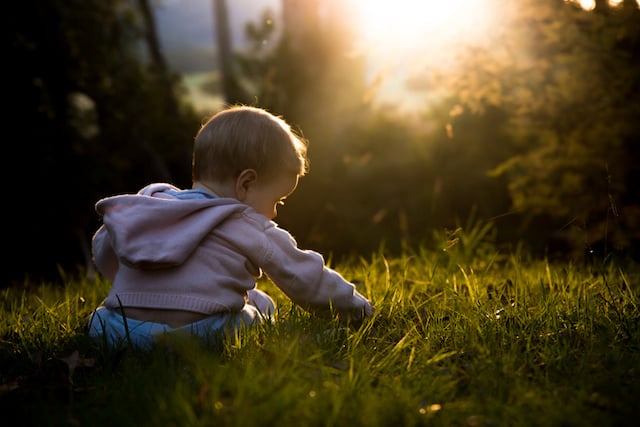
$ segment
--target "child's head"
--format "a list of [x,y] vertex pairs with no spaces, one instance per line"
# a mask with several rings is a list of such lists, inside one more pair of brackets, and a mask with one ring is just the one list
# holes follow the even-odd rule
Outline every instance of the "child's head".
[[249,169],[254,170],[261,178],[270,178],[285,172],[294,173],[298,176],[303,176],[308,169],[307,148],[306,142],[295,134],[284,120],[260,108],[237,105],[219,112],[210,118],[202,127],[196,136],[193,152],[193,181],[220,181],[235,180],[242,171]]

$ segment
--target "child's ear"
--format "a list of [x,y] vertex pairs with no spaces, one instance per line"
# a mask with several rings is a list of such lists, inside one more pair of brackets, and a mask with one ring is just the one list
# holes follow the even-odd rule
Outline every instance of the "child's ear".
[[257,172],[253,169],[244,169],[238,176],[236,180],[236,184],[235,189],[238,200],[243,201],[245,200],[249,187],[257,182],[258,176]]

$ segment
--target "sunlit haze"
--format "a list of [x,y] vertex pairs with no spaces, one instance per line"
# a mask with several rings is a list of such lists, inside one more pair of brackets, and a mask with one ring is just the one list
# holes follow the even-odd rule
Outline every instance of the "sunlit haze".
[[[501,41],[501,26],[510,12],[511,2],[504,0],[348,0],[352,7],[350,13],[357,29],[357,48],[369,61],[370,82],[377,84],[377,99],[394,103],[404,109],[420,108],[425,102],[425,96],[434,95],[432,88],[427,88],[428,94],[406,88],[406,81],[427,81],[424,77],[435,71],[455,66],[455,59],[459,49],[472,45],[481,45],[491,49],[491,42]],[[578,3],[584,10],[593,10],[596,0],[564,0]],[[619,6],[622,0],[609,0],[610,6]]]
[[[490,0],[350,0],[354,5],[354,19],[357,23],[363,41],[368,44],[375,44],[377,48],[397,50],[408,49],[418,46],[424,48],[444,42],[464,42],[483,35],[495,22],[495,18],[500,15],[501,10],[507,6],[507,2]],[[585,9],[590,10],[595,6],[595,0],[565,0],[577,2]],[[608,0],[612,6],[619,5],[623,0]]]
[[418,50],[422,51],[437,50],[446,45],[469,42],[482,36],[491,25],[496,13],[490,6],[496,2],[488,0],[353,0],[356,6],[354,19],[357,23],[361,42],[365,48],[387,54]]
[[503,20],[505,2],[496,0],[351,0],[353,20],[357,29],[359,51],[369,60],[370,82],[378,82],[377,100],[394,102],[403,109],[413,110],[425,104],[425,93],[408,90],[405,85],[406,81],[435,69],[449,66],[455,58],[458,49],[471,44],[486,44],[499,33],[499,25]]
[[[581,6],[583,9],[587,10],[591,10],[595,8],[595,0],[577,0],[577,1]],[[609,4],[613,6],[616,6],[620,4],[624,0],[609,0]],[[637,2],[640,6],[640,0],[637,0]]]

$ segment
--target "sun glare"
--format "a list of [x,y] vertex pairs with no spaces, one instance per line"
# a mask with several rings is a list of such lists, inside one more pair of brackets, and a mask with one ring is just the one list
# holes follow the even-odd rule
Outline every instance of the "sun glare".
[[[593,10],[595,7],[595,0],[577,0],[577,1],[583,9],[588,10]],[[612,6],[618,6],[621,2],[622,4],[622,0],[609,0],[610,1],[608,3]],[[640,5],[640,0],[639,3]]]
[[[412,85],[412,90],[407,87],[408,82],[426,81],[425,76],[434,73],[438,69],[445,69],[455,66],[457,49],[470,45],[487,45],[497,34],[506,8],[504,0],[349,0],[352,19],[356,26],[359,38],[358,49],[369,61],[368,77],[377,101],[394,103],[405,110],[414,110],[425,104],[425,93]],[[437,96],[436,91],[431,91],[429,96]]]
[[[368,77],[378,99],[396,101],[409,109],[425,104],[424,87],[429,76],[456,66],[457,55],[462,47],[477,46],[493,48],[502,42],[503,24],[507,23],[515,5],[505,0],[333,0],[338,4],[350,7],[345,10],[357,29],[358,38],[357,51],[368,59]],[[592,10],[596,0],[564,0],[578,3],[584,10]],[[608,0],[613,7],[621,4],[622,0]],[[408,89],[408,82],[423,82]],[[437,96],[436,90],[429,88],[431,96]]]
[[355,17],[359,30],[361,41],[366,48],[385,52],[385,54],[420,50],[424,51],[436,49],[456,43],[470,42],[476,40],[489,28],[496,10],[491,7],[495,0],[353,0],[355,4]]

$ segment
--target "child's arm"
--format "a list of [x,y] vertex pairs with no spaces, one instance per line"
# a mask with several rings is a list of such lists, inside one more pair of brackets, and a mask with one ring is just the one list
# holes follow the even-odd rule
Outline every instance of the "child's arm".
[[103,224],[94,235],[92,241],[93,256],[94,262],[98,270],[107,278],[112,282],[118,270],[118,261],[115,253],[112,247],[110,239],[107,231]]
[[332,308],[339,313],[357,317],[372,316],[374,312],[374,306],[364,296],[357,291],[355,285],[348,281],[336,271],[326,266],[322,255],[313,251],[298,249],[295,241],[289,233],[276,227],[266,230],[270,248],[268,254],[261,267],[267,275],[292,301],[306,309],[313,311],[326,311]]

